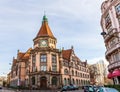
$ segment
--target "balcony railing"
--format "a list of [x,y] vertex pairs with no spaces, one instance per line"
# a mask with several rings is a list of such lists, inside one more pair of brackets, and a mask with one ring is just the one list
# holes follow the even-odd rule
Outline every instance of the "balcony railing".
[[110,48],[109,47],[105,54],[106,56],[118,49],[120,46],[120,42],[119,42]]
[[110,38],[114,37],[114,34],[118,33],[117,30],[117,28],[112,28],[107,34],[109,35],[104,35],[105,42],[106,41],[110,39]]
[[118,67],[120,67],[120,59],[119,61],[112,63],[108,65],[108,70],[114,69]]

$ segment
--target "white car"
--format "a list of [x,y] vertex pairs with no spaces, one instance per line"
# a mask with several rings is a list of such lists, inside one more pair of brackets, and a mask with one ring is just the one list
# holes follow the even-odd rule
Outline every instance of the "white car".
[[96,91],[99,92],[120,92],[114,88],[102,87],[101,87]]

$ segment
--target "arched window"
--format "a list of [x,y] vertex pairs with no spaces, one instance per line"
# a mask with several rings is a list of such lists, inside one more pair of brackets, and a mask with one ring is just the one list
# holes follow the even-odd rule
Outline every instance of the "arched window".
[[64,85],[67,85],[67,81],[65,77],[64,80]]
[[74,79],[73,78],[72,81],[74,85],[75,83]]
[[83,80],[81,80],[81,85],[83,85]]
[[68,77],[68,84],[70,84],[70,79]]
[[79,71],[77,75],[79,76]]
[[66,68],[64,71],[64,74],[68,74],[68,70]]
[[32,77],[32,85],[35,85],[35,77]]
[[80,84],[80,79],[79,81],[79,86]]
[[72,69],[72,74],[74,77],[74,71]]
[[52,85],[57,85],[57,77],[52,77]]
[[76,79],[76,85],[78,85],[78,79]]
[[77,75],[77,70],[76,72],[76,77]]

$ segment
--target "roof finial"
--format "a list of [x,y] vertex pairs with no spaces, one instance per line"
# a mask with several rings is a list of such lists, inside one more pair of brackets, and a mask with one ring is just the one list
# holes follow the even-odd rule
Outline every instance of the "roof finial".
[[73,45],[72,44],[71,49],[74,49]]
[[42,24],[44,22],[48,22],[48,20],[46,16],[46,12],[44,10],[44,14]]
[[46,11],[44,11],[44,16],[46,16]]

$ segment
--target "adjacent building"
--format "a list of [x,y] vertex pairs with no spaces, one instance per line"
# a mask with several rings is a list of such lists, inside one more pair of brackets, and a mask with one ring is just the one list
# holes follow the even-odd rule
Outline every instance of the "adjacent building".
[[6,82],[7,80],[6,76],[0,76],[0,86],[6,86]]
[[92,84],[99,85],[103,85],[107,84],[106,77],[107,79],[107,67],[103,60],[100,60],[94,64],[90,65],[90,77],[91,81],[90,79],[91,83]]
[[75,54],[73,46],[71,46],[71,48],[66,50],[62,49],[63,50],[57,49],[56,45],[57,43],[57,39],[53,34],[48,24],[48,20],[46,16],[44,15],[43,17],[42,24],[38,33],[34,39],[33,38],[34,45],[33,43],[33,48],[28,49],[26,52],[20,52],[18,49],[17,57],[13,59],[10,75],[10,86],[21,86],[33,88],[39,88],[37,89],[46,88],[58,88],[63,86],[64,85],[74,84],[79,86],[88,85],[89,85],[90,81],[90,77],[89,72],[87,61],[81,61]]
[[103,33],[102,31],[101,35],[103,35],[104,40],[106,48],[106,50],[105,55],[107,60],[109,61],[108,70],[109,71],[108,78],[112,79],[114,82],[114,84],[120,84],[120,0],[107,0],[103,2],[101,6],[102,15],[101,18],[101,25]]

